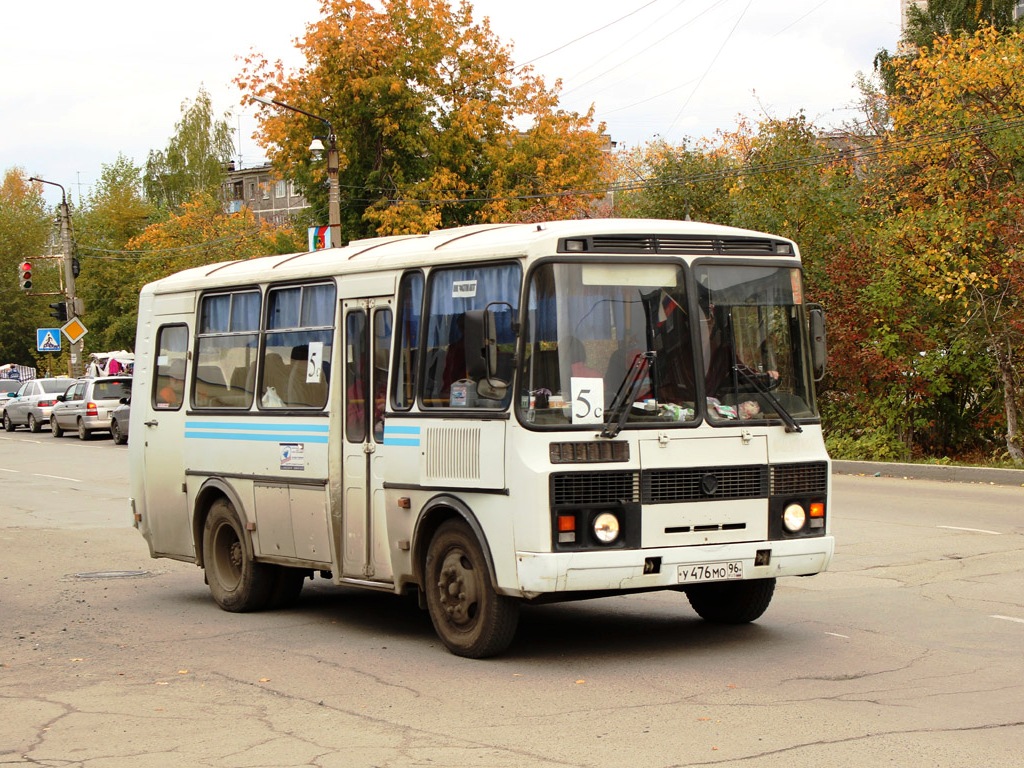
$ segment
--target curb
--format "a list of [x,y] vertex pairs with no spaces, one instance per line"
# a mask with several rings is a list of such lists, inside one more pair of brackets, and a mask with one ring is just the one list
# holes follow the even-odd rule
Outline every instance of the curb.
[[833,474],[843,474],[931,480],[943,482],[974,483],[1024,487],[1024,470],[975,467],[919,464],[833,460],[832,465]]

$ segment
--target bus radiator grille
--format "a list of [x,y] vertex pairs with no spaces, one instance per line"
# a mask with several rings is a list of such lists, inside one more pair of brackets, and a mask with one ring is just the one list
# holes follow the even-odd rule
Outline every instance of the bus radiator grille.
[[654,504],[714,500],[767,498],[769,486],[769,468],[764,465],[661,469],[645,471],[642,478],[642,499],[644,504]]

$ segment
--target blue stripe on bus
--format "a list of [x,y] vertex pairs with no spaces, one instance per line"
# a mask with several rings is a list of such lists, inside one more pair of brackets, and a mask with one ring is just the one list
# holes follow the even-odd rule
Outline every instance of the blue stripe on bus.
[[242,431],[279,431],[285,429],[292,431],[328,433],[329,429],[328,424],[288,424],[284,426],[279,422],[254,423],[250,422],[222,422],[186,421],[185,429],[229,430]]
[[417,426],[385,425],[384,438],[383,444],[387,446],[393,446],[416,447],[420,446],[420,438],[421,428]]
[[324,444],[328,443],[328,437],[324,435],[273,433],[262,434],[246,433],[235,433],[219,431],[213,431],[209,432],[196,430],[192,431],[186,430],[183,436],[187,439],[202,439],[289,443],[303,443]]

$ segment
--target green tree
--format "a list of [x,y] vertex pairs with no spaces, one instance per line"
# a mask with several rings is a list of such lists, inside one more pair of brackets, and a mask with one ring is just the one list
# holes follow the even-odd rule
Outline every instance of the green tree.
[[736,163],[723,151],[716,151],[707,146],[691,149],[686,142],[676,147],[661,140],[652,142],[617,157],[619,183],[628,190],[617,194],[616,212],[626,217],[679,219],[725,223],[731,218],[731,206],[729,194],[730,180],[736,169]]
[[135,337],[135,312],[137,308],[137,294],[142,285],[133,266],[133,257],[124,253],[126,245],[145,230],[158,216],[155,205],[144,197],[141,169],[124,156],[119,156],[115,162],[102,167],[100,178],[75,219],[75,229],[81,272],[76,282],[76,293],[83,299],[86,310],[84,317],[90,330],[85,339],[87,348],[94,351],[133,348]]
[[[46,208],[39,185],[30,184],[21,168],[7,169],[0,187],[0,296],[4,309],[0,316],[0,364],[13,363],[35,366],[35,328],[50,325],[46,299],[37,293],[59,289],[56,260],[41,260],[54,225],[53,215]],[[25,260],[32,262],[35,288],[30,294],[19,288],[18,265]]]
[[215,117],[210,96],[205,88],[201,88],[194,102],[185,101],[182,105],[182,120],[175,125],[175,133],[164,151],[154,150],[150,152],[146,163],[144,185],[147,198],[160,208],[169,211],[176,211],[189,200],[194,193],[217,195],[226,173],[226,166],[233,152],[232,136],[233,132],[228,123],[228,112],[220,120]]
[[[343,236],[349,239],[366,235],[421,231],[435,227],[536,216],[539,204],[560,215],[579,204],[561,193],[570,190],[601,190],[607,161],[606,141],[591,117],[559,110],[556,90],[551,90],[527,68],[516,70],[510,49],[494,36],[486,19],[476,22],[469,1],[453,6],[446,0],[321,0],[322,18],[310,25],[299,45],[307,65],[294,74],[254,53],[235,82],[247,96],[271,97],[329,120],[336,134],[341,158],[340,183]],[[311,163],[307,149],[311,136],[323,132],[323,124],[286,111],[265,110],[257,137],[269,150],[273,163],[293,178],[325,221],[327,188],[323,163]]]
[[929,48],[935,39],[962,34],[972,35],[984,27],[989,26],[1002,30],[1010,30],[1014,25],[1014,10],[1018,0],[930,0],[923,6],[914,4],[908,7],[906,28],[902,40],[919,48]]
[[907,21],[899,47],[905,52],[895,54],[885,49],[879,50],[875,57],[874,64],[886,93],[893,94],[897,86],[894,65],[897,60],[913,58],[917,50],[929,48],[937,38],[966,34],[971,36],[984,27],[992,27],[1001,31],[1009,31],[1021,22],[1014,19],[1014,11],[1018,0],[929,0],[923,5],[912,4],[907,10]]

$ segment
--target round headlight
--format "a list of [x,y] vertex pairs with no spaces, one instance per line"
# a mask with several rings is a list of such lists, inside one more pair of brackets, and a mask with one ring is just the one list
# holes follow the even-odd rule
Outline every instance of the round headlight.
[[796,532],[800,530],[804,527],[806,520],[806,512],[800,504],[793,503],[786,507],[783,514],[783,523],[786,529],[791,532]]
[[613,542],[618,538],[620,530],[620,526],[618,518],[612,513],[606,512],[600,514],[594,519],[593,526],[594,536],[601,542],[605,544],[609,544]]

